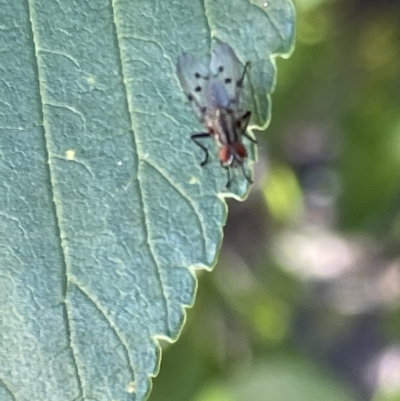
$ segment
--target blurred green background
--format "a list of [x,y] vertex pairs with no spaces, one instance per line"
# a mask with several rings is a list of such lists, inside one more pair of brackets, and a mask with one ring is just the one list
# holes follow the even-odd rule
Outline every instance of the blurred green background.
[[400,61],[400,5],[398,0],[297,0],[297,42],[295,51],[289,60],[278,59],[278,80],[273,99],[272,121],[267,131],[259,135],[259,160],[255,167],[256,181],[246,202],[229,201],[230,211],[219,261],[213,273],[200,272],[198,294],[194,308],[188,310],[188,317],[182,334],[176,344],[164,344],[160,375],[154,379],[150,401],[267,401],[353,400],[400,401]]

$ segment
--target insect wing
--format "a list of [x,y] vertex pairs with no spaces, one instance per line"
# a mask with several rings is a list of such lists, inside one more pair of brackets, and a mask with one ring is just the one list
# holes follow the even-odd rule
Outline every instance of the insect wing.
[[210,69],[212,74],[225,88],[225,90],[229,99],[229,107],[235,110],[239,108],[239,97],[241,92],[242,80],[244,68],[238,59],[233,50],[230,46],[224,43],[217,43],[211,57]]
[[205,99],[207,106],[209,110],[214,110],[218,108],[222,108],[225,109],[230,107],[230,99],[226,89],[225,85],[220,82],[217,78],[211,77],[207,83],[205,90]]
[[207,104],[205,88],[209,79],[209,70],[201,63],[197,61],[195,57],[189,54],[184,54],[178,59],[177,68],[177,74],[182,88],[191,103],[197,117],[203,122]]

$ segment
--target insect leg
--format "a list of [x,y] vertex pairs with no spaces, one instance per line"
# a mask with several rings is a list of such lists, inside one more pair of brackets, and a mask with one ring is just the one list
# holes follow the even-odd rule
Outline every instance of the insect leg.
[[249,123],[249,122],[251,115],[251,111],[247,111],[242,117],[242,122],[244,122],[243,131],[242,135],[246,137],[248,139],[253,143],[257,144],[257,141],[248,134],[247,135],[246,129]]
[[246,62],[243,73],[241,77],[237,82],[237,87],[241,88],[244,80],[245,75],[247,71],[247,69],[250,65],[250,62]]
[[256,140],[253,138],[248,134],[246,133],[248,132],[243,132],[243,136],[244,136],[253,143],[256,144],[258,143],[257,140]]
[[235,92],[235,97],[230,101],[233,103],[239,104],[239,96],[243,87],[243,83],[247,70],[250,65],[250,62],[246,62],[242,75],[240,79],[236,81]]
[[249,123],[249,122],[251,115],[251,111],[246,111],[244,115],[241,117],[242,123],[244,123],[243,129],[246,129]]
[[245,171],[244,166],[245,165],[241,164],[241,168],[244,176],[250,185],[251,184],[253,183],[253,180],[247,175]]
[[227,172],[227,181],[226,188],[229,188],[231,184],[231,180],[232,182],[231,178],[229,166],[223,166]]
[[193,134],[192,133],[191,138],[195,144],[199,146],[205,153],[205,159],[199,164],[202,166],[204,166],[207,162],[209,157],[209,153],[207,148],[200,142],[197,140],[200,138],[207,138],[211,136],[211,134],[207,132],[202,132],[204,133],[199,133]]

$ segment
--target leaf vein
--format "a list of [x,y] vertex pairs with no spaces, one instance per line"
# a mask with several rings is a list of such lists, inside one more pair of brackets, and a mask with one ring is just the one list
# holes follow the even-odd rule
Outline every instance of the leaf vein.
[[[255,4],[250,1],[249,0],[250,5],[256,8],[258,11],[263,13],[263,15],[265,15],[270,22],[270,23],[283,43],[285,42],[285,39],[275,22],[274,20],[268,11],[268,9],[264,9]],[[270,7],[269,10],[271,9]]]
[[[171,338],[171,331],[169,325],[169,318],[170,314],[167,299],[168,299],[161,270],[160,264],[155,255],[155,252],[152,247],[149,235],[149,224],[145,204],[142,185],[140,177],[140,164],[138,159],[137,168],[137,180],[138,184],[139,200],[143,208],[144,226],[146,234],[147,243],[150,254],[157,269],[158,280],[163,294],[163,298],[166,318],[165,317],[166,329]],[[128,95],[128,91],[125,71],[124,62],[122,57],[123,55],[121,47],[121,35],[119,31],[119,26],[116,13],[116,0],[111,0],[111,4],[116,34],[116,40],[119,57],[120,65],[125,97],[129,113],[132,136],[132,140],[138,155],[144,152],[140,152],[140,145],[135,136],[134,121],[134,110],[131,99]]]
[[16,401],[16,398],[10,388],[5,384],[4,380],[0,378],[0,383],[5,390],[6,388],[6,390],[10,395],[14,401],[15,399]]
[[145,162],[151,167],[165,180],[174,188],[181,197],[189,203],[193,210],[198,220],[200,228],[202,234],[204,253],[207,254],[207,249],[206,236],[205,225],[200,213],[196,205],[193,201],[175,181],[163,170],[158,166],[152,162],[148,158],[143,162]]
[[[63,294],[65,298],[67,296],[68,282],[68,264],[66,258],[65,245],[63,242],[63,238],[61,226],[61,219],[58,212],[57,205],[55,201],[54,183],[52,162],[50,158],[49,143],[49,132],[45,118],[45,105],[43,93],[43,82],[38,50],[38,39],[35,33],[37,30],[35,24],[34,8],[32,2],[34,0],[27,0],[27,5],[31,30],[31,36],[33,52],[33,61],[35,68],[35,72],[38,83],[38,95],[41,108],[41,117],[43,121],[43,132],[46,156],[48,163],[48,173],[50,182],[52,202],[57,232],[60,242],[60,246],[62,257],[63,272],[66,278],[65,285],[63,289]],[[66,331],[69,333],[68,338],[69,346],[71,350],[73,362],[75,369],[79,390],[82,396],[84,395],[77,359],[71,339],[70,335],[71,331],[68,308],[66,302],[64,302],[64,312],[67,317],[66,322]]]
[[210,38],[212,35],[212,30],[209,17],[208,14],[208,9],[206,4],[207,0],[203,0],[202,3],[204,11],[204,14],[208,29],[210,33]]
[[107,314],[105,310],[101,305],[101,303],[97,300],[93,299],[80,283],[79,284],[75,278],[70,280],[77,288],[96,308],[101,314],[124,348],[126,357],[129,362],[129,367],[131,370],[132,376],[132,380],[134,380],[135,373],[134,365],[130,357],[129,348],[123,336],[118,329],[118,327]]

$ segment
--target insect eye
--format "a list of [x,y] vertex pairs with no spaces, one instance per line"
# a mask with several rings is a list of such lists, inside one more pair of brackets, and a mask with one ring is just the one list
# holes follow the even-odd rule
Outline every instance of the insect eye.
[[224,146],[226,147],[222,147],[219,151],[219,158],[222,164],[228,164],[231,158],[231,152],[228,146]]
[[195,89],[196,92],[199,92],[203,89],[199,86],[197,86]]
[[232,79],[230,78],[226,78],[225,81],[226,84],[228,84],[232,82]]
[[247,153],[246,149],[242,143],[236,143],[235,146],[235,150],[239,157],[240,156],[241,158],[245,158],[247,157]]

